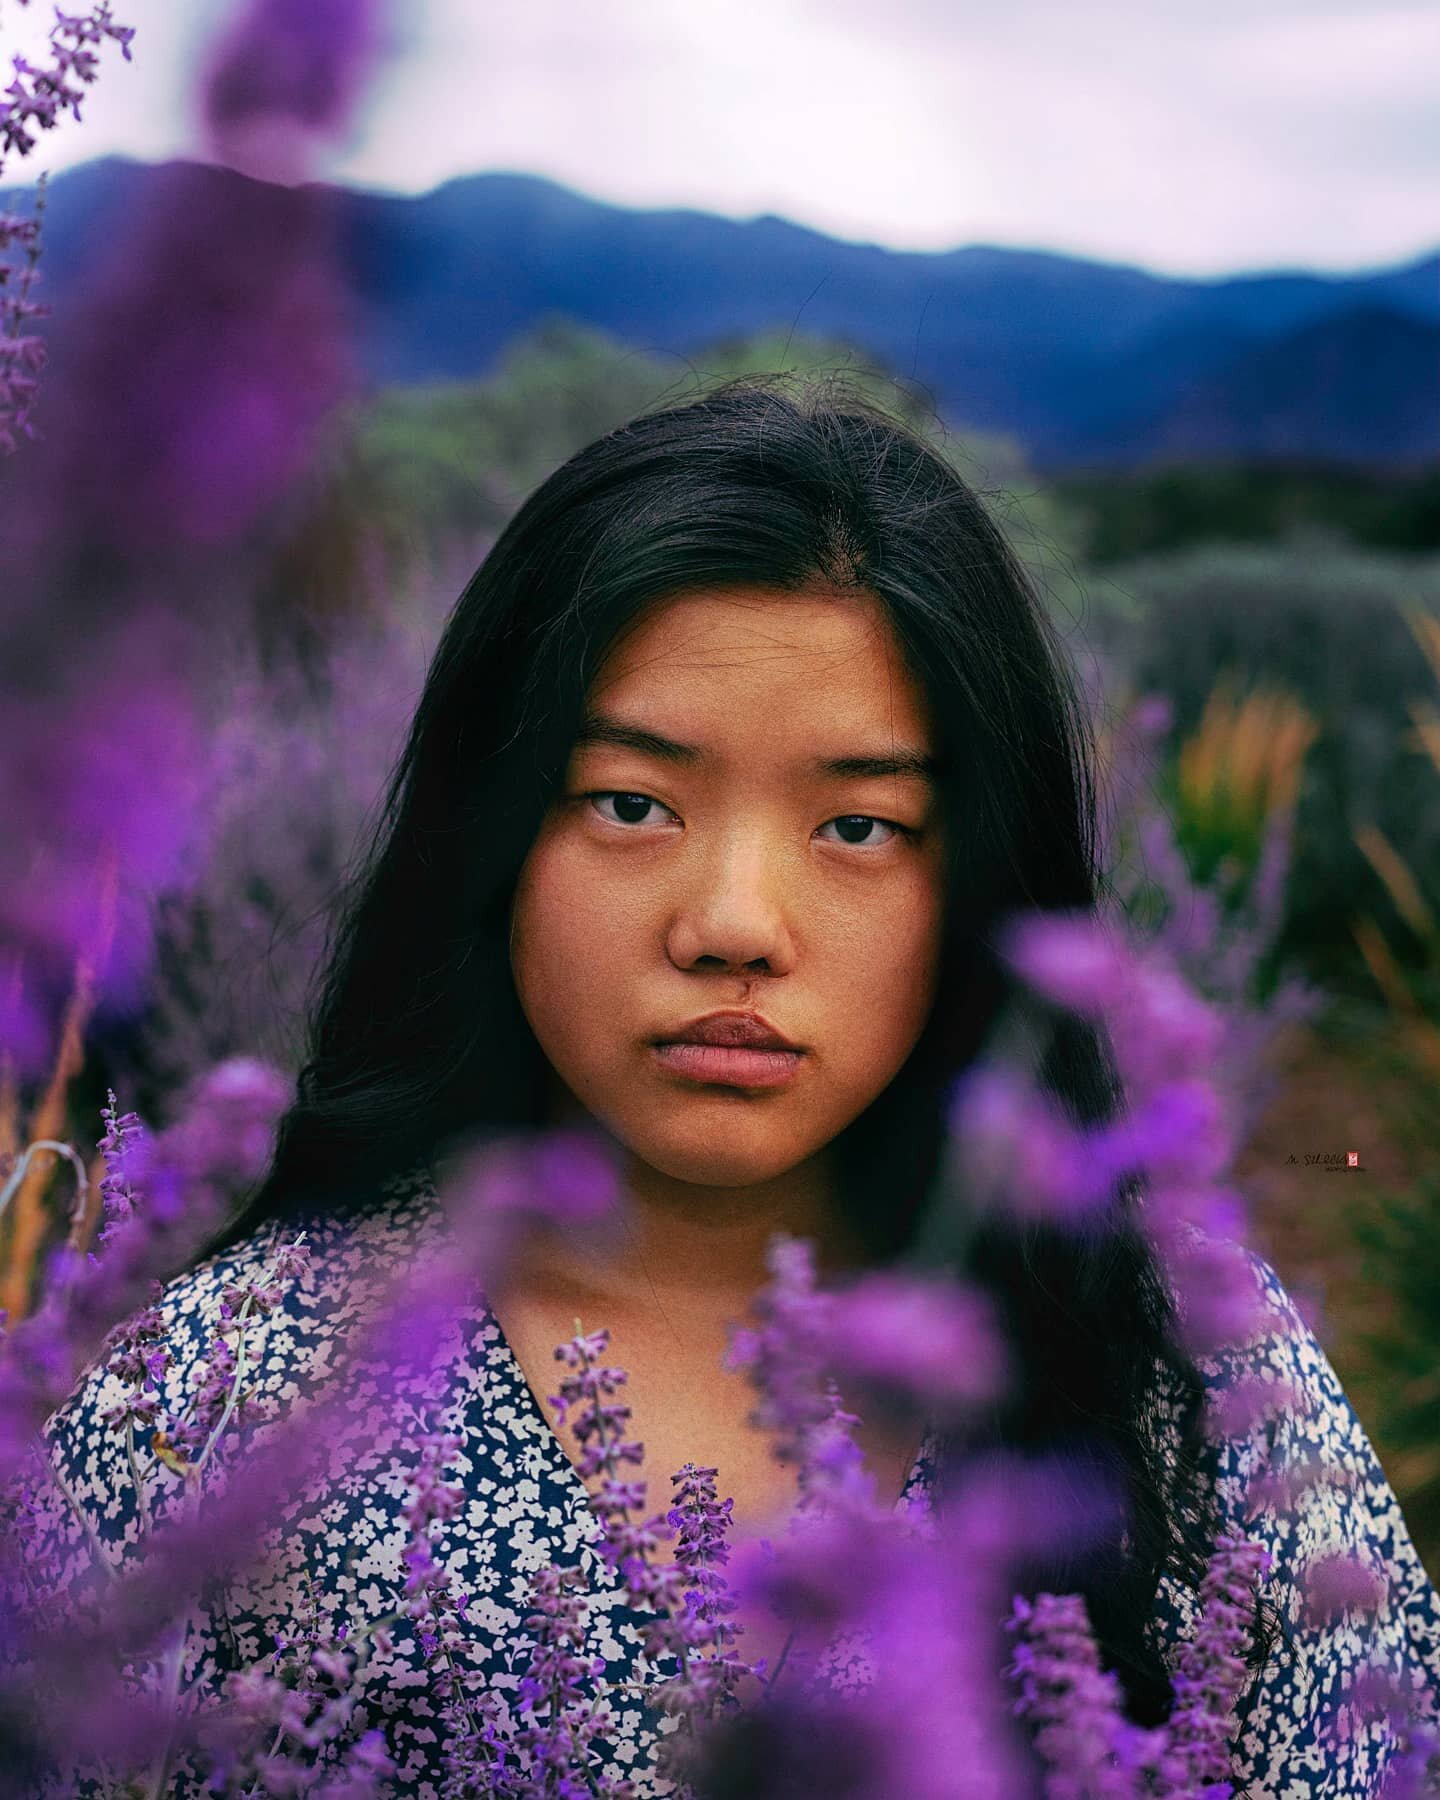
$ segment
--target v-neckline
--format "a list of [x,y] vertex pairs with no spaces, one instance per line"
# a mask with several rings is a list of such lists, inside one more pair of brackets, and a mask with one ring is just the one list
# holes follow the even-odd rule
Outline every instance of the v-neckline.
[[[591,1494],[578,1467],[556,1431],[523,1370],[488,1296],[481,1292],[479,1303],[484,1318],[495,1334],[491,1348],[506,1375],[512,1377],[522,1402],[539,1434],[539,1446],[546,1459],[552,1476],[583,1504],[585,1515],[595,1520],[597,1537],[602,1529],[600,1518],[591,1508]],[[928,1420],[923,1429],[921,1442],[900,1493],[889,1510],[892,1515],[908,1513],[913,1503],[912,1495],[918,1488],[923,1490],[925,1470],[933,1456],[935,1432]],[[638,1479],[645,1480],[648,1474],[642,1467]]]

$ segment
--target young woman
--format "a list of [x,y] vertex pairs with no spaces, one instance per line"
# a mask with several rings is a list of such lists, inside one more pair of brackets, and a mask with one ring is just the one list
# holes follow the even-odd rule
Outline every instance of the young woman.
[[[746,1419],[752,1391],[719,1365],[729,1323],[745,1318],[776,1228],[812,1238],[829,1277],[884,1264],[912,1244],[944,1143],[946,1098],[1010,995],[988,931],[1014,907],[1081,909],[1097,901],[1091,747],[1068,661],[1027,577],[979,498],[941,456],[879,409],[779,381],[748,381],[638,419],[574,455],[525,502],[464,591],[438,647],[372,852],[352,887],[313,1020],[311,1052],[267,1178],[230,1231],[166,1288],[163,1308],[179,1353],[166,1398],[179,1402],[224,1288],[301,1227],[315,1250],[312,1276],[268,1323],[257,1391],[285,1400],[325,1361],[359,1273],[403,1267],[428,1227],[441,1160],[485,1131],[592,1121],[623,1153],[626,1235],[607,1249],[556,1224],[475,1307],[455,1352],[444,1416],[459,1423],[465,1505],[439,1539],[502,1688],[514,1689],[527,1573],[581,1557],[599,1530],[547,1399],[575,1319],[610,1330],[655,1506],[686,1459],[716,1465],[742,1540],[775,1528],[795,1488]],[[993,1432],[1006,1445],[1083,1448],[1121,1476],[1130,1506],[1124,1535],[1071,1574],[1139,1721],[1158,1721],[1206,1552],[1217,1531],[1241,1523],[1251,1482],[1319,1453],[1345,1469],[1249,1522],[1276,1558],[1235,1753],[1236,1777],[1257,1800],[1371,1794],[1390,1753],[1382,1728],[1330,1733],[1345,1681],[1376,1657],[1422,1697],[1440,1674],[1440,1611],[1382,1472],[1321,1351],[1262,1265],[1273,1327],[1228,1363],[1196,1367],[1177,1345],[1170,1294],[1128,1214],[1100,1241],[990,1223],[973,1238],[968,1269],[995,1296],[1024,1374]],[[336,1453],[325,1482],[279,1524],[273,1585],[237,1590],[198,1627],[197,1681],[264,1656],[310,1578],[325,1606],[359,1622],[388,1608],[405,1539],[405,1430],[387,1452]],[[54,1459],[100,1535],[123,1550],[136,1536],[119,1442],[101,1420],[105,1384],[93,1379],[52,1422]],[[438,1706],[403,1626],[368,1702],[402,1768],[398,1793],[439,1792]],[[1366,1554],[1388,1581],[1379,1612],[1310,1625],[1297,1587],[1302,1561],[1328,1545]],[[1071,1021],[1055,1026],[1043,1075],[1078,1120],[1109,1115],[1116,1082],[1095,1033]],[[1207,1390],[1255,1370],[1294,1380],[1296,1406],[1211,1451],[1200,1429]],[[857,1434],[886,1496],[924,1496],[935,1448],[882,1416]],[[587,1558],[608,1682],[633,1681],[641,1627],[592,1550]],[[605,1766],[646,1792],[657,1721],[619,1686]],[[773,1623],[751,1617],[740,1654],[774,1652]]]

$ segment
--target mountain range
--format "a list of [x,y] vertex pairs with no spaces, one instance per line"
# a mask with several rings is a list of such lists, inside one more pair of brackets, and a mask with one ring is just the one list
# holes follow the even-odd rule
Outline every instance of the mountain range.
[[[458,178],[418,197],[332,188],[343,277],[355,310],[361,366],[374,385],[473,378],[487,373],[510,342],[546,318],[562,313],[648,351],[685,356],[719,340],[771,329],[845,339],[926,388],[950,424],[1014,435],[1035,470],[1056,473],[1243,459],[1340,463],[1373,470],[1411,471],[1440,459],[1440,256],[1350,276],[1283,271],[1200,280],[1042,251],[978,245],[921,253],[835,239],[770,214],[742,222],[690,209],[636,210],[610,205],[533,175],[496,172]],[[159,166],[106,157],[53,178],[45,218],[45,291],[57,336],[67,303],[122,220],[137,217]],[[246,176],[209,169],[216,196]],[[25,207],[24,191],[9,189],[0,206]]]

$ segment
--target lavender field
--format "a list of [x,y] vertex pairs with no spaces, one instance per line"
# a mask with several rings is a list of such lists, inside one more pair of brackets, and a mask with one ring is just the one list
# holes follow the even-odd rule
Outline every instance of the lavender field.
[[[871,350],[801,327],[722,335],[682,363],[565,316],[522,333],[475,379],[384,383],[367,370],[338,189],[321,178],[398,53],[400,25],[376,0],[236,0],[210,17],[193,81],[194,157],[158,166],[134,217],[94,217],[62,309],[48,307],[45,154],[148,47],[106,4],[55,21],[1,93],[0,490],[0,1309],[0,1792],[64,1796],[612,1796],[1269,1800],[1440,1793],[1440,1179],[1440,555],[1314,519],[1250,541],[1217,501],[1184,543],[1102,557],[1140,502],[1035,473],[1019,440],[946,410]],[[487,960],[509,867],[539,844],[526,795],[569,755],[570,657],[630,570],[604,496],[632,479],[646,528],[674,501],[681,463],[720,483],[672,539],[703,571],[715,517],[746,547],[767,533],[725,510],[756,474],[772,455],[832,457],[806,523],[837,586],[881,595],[906,549],[957,507],[954,698],[974,673],[975,780],[965,978],[938,982],[933,1158],[901,1243],[833,1282],[817,1240],[776,1224],[752,1307],[725,1351],[795,1504],[757,1519],[727,1489],[732,1443],[659,1467],[622,1312],[553,1332],[544,1394],[507,1360],[527,1427],[500,1496],[482,1469],[472,1383],[500,1364],[491,1301],[556,1243],[602,1246],[634,1223],[627,1135],[538,1105],[532,1063],[484,1047],[516,1002]],[[874,1082],[873,1136],[853,1138],[854,1179],[898,1195],[912,1165],[910,1088]],[[788,922],[860,960],[869,889],[847,873]],[[1048,654],[1073,674],[1076,713],[1026,737]],[[869,1451],[884,1421],[921,1447],[898,1503]],[[1049,807],[1095,821],[1094,843],[1037,849]],[[308,1194],[255,1227],[253,1209],[283,1167]],[[1032,635],[1006,657],[1006,595]],[[1013,767],[985,732],[1002,718],[1016,744]],[[777,506],[808,489],[782,461]]]

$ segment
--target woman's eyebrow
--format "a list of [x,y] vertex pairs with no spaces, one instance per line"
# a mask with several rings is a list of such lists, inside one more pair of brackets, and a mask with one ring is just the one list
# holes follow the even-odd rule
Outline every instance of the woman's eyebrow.
[[[706,760],[707,752],[700,746],[684,743],[593,709],[585,714],[574,741],[576,748],[591,745],[603,745],[630,750],[677,765],[694,766]],[[940,772],[940,762],[930,754],[899,745],[883,754],[855,754],[812,758],[807,767],[821,776],[843,779],[861,779],[869,777],[909,777],[933,784]]]

